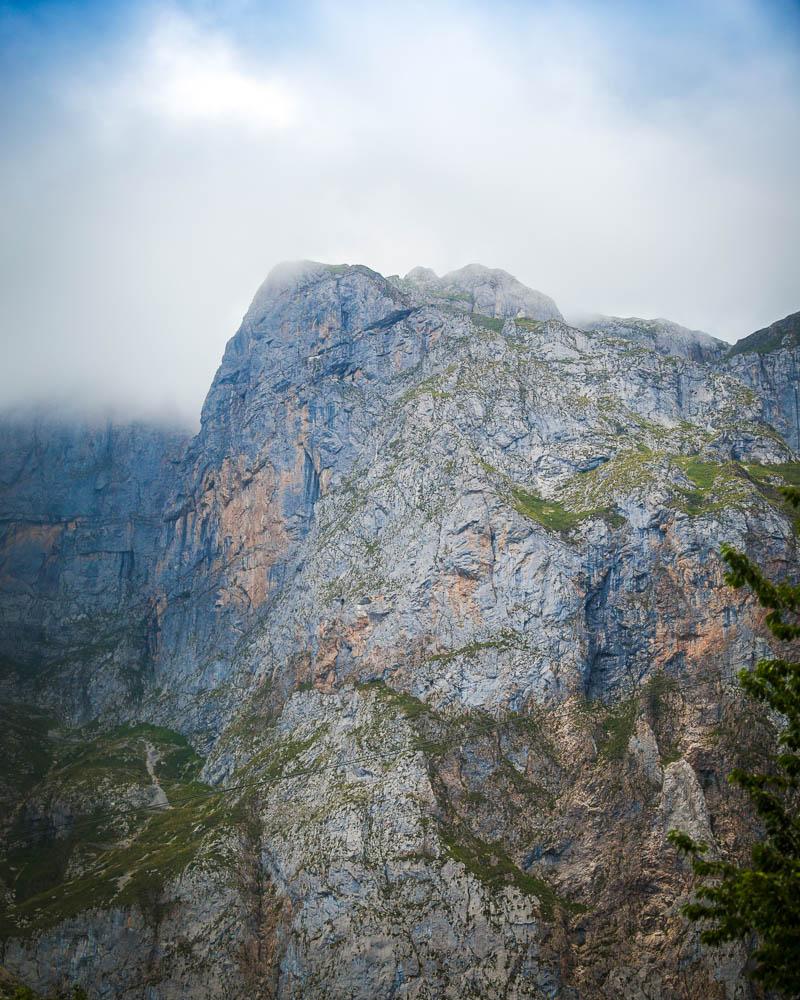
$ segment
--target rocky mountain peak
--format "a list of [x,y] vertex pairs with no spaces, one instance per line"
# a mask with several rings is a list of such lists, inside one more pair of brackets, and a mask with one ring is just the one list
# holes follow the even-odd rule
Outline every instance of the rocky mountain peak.
[[724,365],[763,399],[765,417],[785,438],[794,449],[800,449],[800,406],[798,402],[798,371],[800,367],[800,312],[796,312],[742,339],[730,348],[724,360]]
[[434,269],[418,266],[409,271],[405,276],[405,280],[421,286],[429,286],[433,287],[437,286],[440,280]]
[[0,687],[0,752],[10,765],[0,787],[0,921],[4,966],[44,995],[62,988],[64,968],[89,997],[140,996],[144,981],[154,1000],[506,997],[519,1000],[708,996],[747,1000],[744,946],[718,957],[674,916],[695,888],[664,838],[671,827],[705,838],[720,856],[750,835],[752,820],[722,790],[738,755],[763,753],[769,723],[746,713],[731,680],[761,652],[761,613],[725,584],[718,552],[724,540],[784,566],[797,559],[795,522],[778,489],[798,477],[797,348],[719,359],[716,341],[667,321],[603,318],[589,334],[567,326],[551,301],[502,271],[471,265],[441,278],[426,268],[388,279],[365,267],[304,262],[279,265],[262,284],[214,379],[196,439],[144,429],[0,426]]
[[580,323],[580,328],[587,332],[597,332],[607,336],[620,338],[647,346],[661,354],[682,357],[701,362],[712,362],[720,358],[727,349],[727,344],[702,331],[687,328],[664,318],[646,319],[635,317],[620,317],[599,315]]
[[500,269],[492,269],[476,262],[438,277],[430,268],[417,267],[408,272],[400,286],[422,297],[443,303],[469,313],[476,313],[493,318],[525,318],[535,320],[564,319],[554,301],[542,293],[526,286],[508,272]]
[[245,316],[245,323],[257,323],[281,300],[290,299],[315,285],[328,281],[335,285],[343,279],[356,285],[362,282],[375,283],[382,286],[388,285],[387,280],[380,274],[363,265],[337,264],[333,265],[307,260],[281,262],[273,267],[257,291]]
[[791,348],[800,346],[800,312],[796,312],[774,323],[743,338],[730,348],[727,356],[731,358],[741,354],[755,354],[762,355],[785,348]]

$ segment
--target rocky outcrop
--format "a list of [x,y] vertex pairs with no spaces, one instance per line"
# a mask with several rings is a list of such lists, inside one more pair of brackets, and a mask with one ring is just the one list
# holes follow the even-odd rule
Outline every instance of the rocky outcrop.
[[[174,493],[187,434],[143,425],[118,426],[108,423],[69,423],[51,417],[31,420],[6,420],[0,427],[0,655],[3,688],[14,695],[69,712],[75,718],[90,718],[113,704],[128,706],[135,692],[142,689],[150,660],[149,599],[165,508]],[[101,652],[107,652],[101,677],[91,670]],[[55,669],[62,679],[54,684],[50,673]]]
[[761,406],[762,419],[769,422],[796,451],[800,446],[800,349],[794,348],[767,354],[744,354],[736,356],[726,363],[729,369],[745,385],[750,387]]
[[753,391],[762,408],[762,418],[776,429],[795,451],[800,450],[800,313],[794,313],[768,327],[738,341],[726,354],[726,367],[739,379]]
[[581,328],[589,332],[599,332],[608,337],[619,337],[650,348],[662,354],[679,356],[700,362],[712,362],[722,357],[727,352],[727,344],[701,331],[688,329],[668,320],[662,319],[648,320],[634,317],[626,318],[598,316],[580,324]]
[[763,329],[741,339],[728,350],[727,356],[731,358],[741,355],[756,354],[765,355],[781,350],[789,350],[800,346],[800,312],[791,314]]
[[413,269],[397,284],[417,301],[427,303],[434,301],[444,307],[481,315],[488,318],[526,318],[534,320],[564,319],[554,301],[542,293],[528,288],[507,272],[499,269],[490,269],[478,264],[473,264],[439,277],[430,269],[420,267]]
[[[742,753],[758,757],[775,740],[772,723],[743,705],[733,677],[763,653],[759,616],[745,594],[725,588],[718,553],[722,540],[749,549],[779,572],[797,555],[794,522],[777,488],[798,475],[791,435],[772,417],[784,404],[698,335],[662,324],[655,330],[569,328],[552,302],[503,273],[473,266],[440,278],[422,269],[388,280],[366,267],[284,264],[268,277],[224,354],[193,440],[115,428],[109,504],[95,496],[95,469],[52,436],[50,462],[30,462],[28,445],[8,449],[4,531],[12,541],[2,619],[6,649],[23,635],[27,658],[5,673],[8,694],[40,706],[14,724],[52,735],[50,757],[29,761],[19,740],[8,749],[23,777],[7,786],[5,966],[43,989],[79,981],[96,996],[363,997],[751,997],[743,950],[705,951],[678,912],[691,889],[688,873],[665,840],[672,824],[708,838],[723,856],[739,856],[758,831],[723,779]],[[106,532],[116,509],[122,522],[152,511],[132,544],[133,570],[120,584],[121,551],[110,544],[95,561],[63,540]],[[97,755],[96,738],[114,740],[100,799],[81,784],[57,795],[71,752]],[[75,819],[142,807],[145,795],[153,810],[87,849]],[[60,540],[28,560],[15,541],[24,524],[28,497]],[[33,886],[18,874],[44,822],[46,851],[65,858]],[[204,756],[179,773],[172,767],[177,730]],[[97,903],[90,915],[60,907],[84,886]],[[146,861],[153,836],[179,849]],[[24,631],[32,608],[40,608],[41,631]],[[83,512],[75,530],[56,520],[67,512]],[[103,730],[64,726],[101,717]]]

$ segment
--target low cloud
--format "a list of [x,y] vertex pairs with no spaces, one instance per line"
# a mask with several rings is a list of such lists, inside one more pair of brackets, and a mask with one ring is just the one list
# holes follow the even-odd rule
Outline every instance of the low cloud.
[[245,65],[239,53],[227,39],[215,33],[204,33],[186,16],[171,13],[158,17],[130,70],[104,110],[111,117],[127,102],[130,107],[166,117],[178,123],[234,124],[257,130],[290,126],[297,118],[297,101],[286,84],[258,68]]
[[11,404],[57,397],[142,415],[170,413],[194,421],[222,350],[267,269],[286,257],[364,263],[388,274],[427,264],[442,273],[474,259],[507,270],[554,297],[564,312],[662,315],[732,341],[798,307],[796,163],[800,149],[797,19],[789,7],[748,2],[659,5],[586,3],[388,5],[333,3],[264,8],[250,3],[106,7],[102,23],[70,20],[67,14],[7,12],[0,21],[6,143],[0,171],[0,329],[6,362],[0,374],[0,399]]

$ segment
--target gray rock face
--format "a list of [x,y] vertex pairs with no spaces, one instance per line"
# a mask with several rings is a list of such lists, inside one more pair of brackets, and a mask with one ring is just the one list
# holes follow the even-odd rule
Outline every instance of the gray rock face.
[[750,352],[739,353],[729,358],[726,363],[731,373],[752,389],[762,408],[762,418],[771,424],[796,451],[800,448],[800,347],[790,344],[767,353]]
[[646,320],[634,317],[626,318],[599,316],[581,324],[581,328],[589,332],[599,332],[609,337],[619,337],[651,348],[662,354],[680,356],[699,362],[712,362],[722,357],[727,350],[727,344],[701,331],[688,329],[665,319]]
[[[62,708],[65,694],[70,698],[69,711],[76,717],[91,717],[117,700],[129,703],[133,690],[141,687],[149,656],[148,591],[152,585],[164,509],[174,492],[187,436],[180,432],[138,425],[69,424],[41,418],[32,422],[7,421],[0,426],[0,654],[5,688],[26,692],[28,698]],[[90,660],[80,667],[83,654],[94,645],[106,644],[110,654],[102,676],[85,676]],[[61,662],[72,681],[52,686],[45,678],[49,665]]]
[[204,1000],[242,994],[244,975],[236,951],[243,947],[242,932],[249,917],[240,894],[229,884],[227,872],[224,880],[190,872],[176,887],[171,899],[171,912],[159,921],[155,935],[152,917],[138,907],[86,912],[29,941],[10,941],[5,947],[4,962],[24,982],[36,984],[42,990],[58,989],[69,983],[81,983],[91,997],[115,1000],[120,997],[145,997],[149,994],[176,1000],[187,997]]
[[400,286],[422,301],[438,300],[452,308],[493,318],[525,318],[536,320],[563,319],[554,301],[540,292],[528,288],[507,272],[499,269],[490,269],[478,264],[472,264],[447,274],[440,278],[430,269],[418,267],[408,273]]
[[[63,721],[142,721],[186,733],[203,755],[204,792],[232,803],[226,834],[240,860],[228,873],[171,855],[152,909],[106,884],[147,832],[138,828],[89,865],[77,841],[46,902],[9,886],[5,964],[42,988],[77,979],[95,995],[241,997],[634,997],[691,995],[749,998],[744,951],[706,952],[677,914],[690,882],[664,836],[670,825],[713,832],[717,851],[734,857],[756,833],[750,817],[728,794],[723,778],[742,751],[762,753],[775,735],[769,719],[746,719],[733,677],[763,653],[758,616],[746,595],[724,587],[718,545],[730,541],[776,567],[797,556],[792,517],[776,490],[798,467],[786,409],[791,376],[787,350],[770,355],[771,378],[755,382],[748,361],[721,361],[716,343],[672,325],[570,328],[551,301],[502,273],[474,265],[441,278],[418,267],[403,279],[386,279],[367,268],[301,262],[277,267],[262,285],[217,371],[195,439],[135,429],[6,432],[4,455],[2,649],[26,651],[4,674],[8,695],[57,711]],[[4,792],[14,805],[7,850],[24,849],[27,815],[59,815],[58,837],[71,836],[69,815],[94,808],[75,791],[68,811],[52,790],[63,763],[24,762],[24,746],[14,745],[24,779]],[[105,907],[64,920],[51,902],[89,876]],[[157,728],[141,737],[149,800],[165,810],[155,787]],[[210,820],[169,813],[171,845]],[[58,948],[77,948],[84,932],[92,949],[59,972]]]
[[728,357],[732,358],[742,354],[754,354],[765,355],[784,349],[789,349],[800,347],[800,311],[789,315],[765,328],[739,340],[728,352]]

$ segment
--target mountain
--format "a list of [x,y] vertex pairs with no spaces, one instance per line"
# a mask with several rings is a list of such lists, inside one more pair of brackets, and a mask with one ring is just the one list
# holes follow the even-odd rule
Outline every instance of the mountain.
[[729,351],[727,355],[729,369],[746,385],[751,388],[762,402],[762,415],[796,451],[800,449],[800,367],[798,363],[800,355],[800,313],[794,313],[768,327],[740,340]]
[[617,317],[600,316],[580,325],[587,332],[599,332],[608,337],[619,337],[648,347],[666,355],[682,356],[697,361],[713,361],[719,359],[727,349],[727,344],[701,331],[691,330],[665,319],[646,320],[634,317],[625,319]]
[[483,316],[489,319],[526,318],[533,320],[564,319],[554,301],[542,293],[528,288],[507,272],[499,269],[490,269],[477,263],[449,273],[440,278],[430,269],[418,267],[409,272],[402,280],[395,283],[421,305],[433,302],[445,307]]
[[422,268],[389,280],[366,267],[298,262],[277,267],[260,287],[213,380],[194,439],[160,428],[5,423],[0,448],[0,636],[6,770],[1,786],[4,966],[40,992],[80,984],[91,997],[469,998],[752,997],[745,946],[706,950],[678,912],[692,888],[690,874],[665,839],[673,826],[707,840],[723,857],[741,857],[758,832],[754,819],[724,779],[735,764],[760,761],[775,743],[775,723],[742,698],[734,677],[767,649],[759,610],[745,593],[725,587],[718,546],[728,540],[778,571],[797,558],[796,524],[777,487],[800,480],[797,444],[787,430],[797,346],[783,343],[769,354],[768,380],[700,336],[661,321],[608,320],[585,331],[567,326],[553,302],[504,273],[473,265],[441,278]]
[[728,357],[733,357],[744,354],[754,354],[763,355],[772,353],[782,348],[790,349],[800,345],[800,312],[791,314],[767,327],[741,339],[728,350]]

